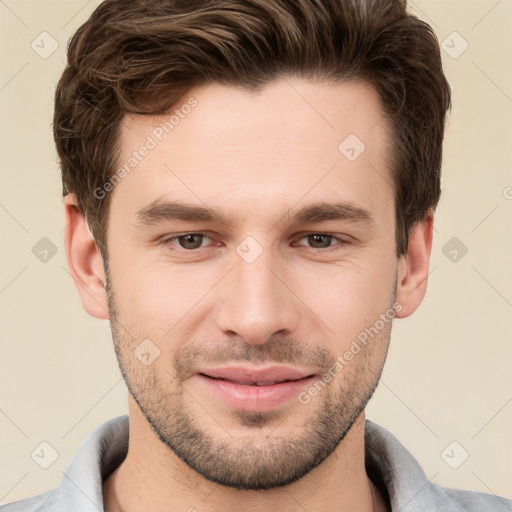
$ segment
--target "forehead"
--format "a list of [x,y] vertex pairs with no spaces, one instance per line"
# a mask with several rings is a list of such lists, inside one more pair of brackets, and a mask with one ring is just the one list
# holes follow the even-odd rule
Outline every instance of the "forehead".
[[126,115],[121,127],[121,149],[118,166],[126,171],[113,190],[113,198],[138,209],[163,196],[195,203],[207,202],[209,207],[222,204],[225,211],[228,203],[246,210],[252,206],[272,208],[279,204],[289,207],[306,196],[322,200],[337,199],[353,200],[355,196],[368,207],[382,199],[381,193],[392,195],[388,165],[388,148],[389,128],[376,91],[368,84],[361,82],[333,83],[294,78],[282,78],[258,92],[217,84],[194,88],[184,95],[168,114],[157,116]]

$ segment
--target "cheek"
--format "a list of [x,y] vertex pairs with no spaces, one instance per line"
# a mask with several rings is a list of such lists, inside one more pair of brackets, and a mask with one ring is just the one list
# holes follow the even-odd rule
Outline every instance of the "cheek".
[[[220,282],[230,267],[220,260],[196,263],[174,263],[150,260],[142,251],[115,251],[116,244],[112,244],[110,268],[112,285],[116,296],[116,302],[123,321],[137,337],[153,337],[158,340],[179,335],[186,336],[189,330],[194,329],[209,311],[214,313],[218,294],[227,284]],[[300,300],[290,293],[290,306],[300,307],[308,317],[322,329],[322,335],[349,342],[353,336],[372,323],[390,306],[394,267],[392,263],[393,250],[388,250],[385,257],[382,244],[372,248],[365,248],[336,262],[322,262],[303,259],[297,259],[283,264],[282,278]]]
[[206,276],[206,270],[197,271],[186,265],[170,265],[153,262],[149,264],[134,257],[131,261],[112,262],[111,280],[117,306],[124,321],[132,325],[139,335],[150,333],[157,337],[161,338],[177,325],[181,325],[182,321],[193,309],[214,285],[217,279],[211,275],[211,269]]
[[360,260],[356,263],[348,262],[341,264],[318,265],[309,271],[303,269],[301,276],[292,287],[310,310],[314,312],[326,327],[326,334],[333,337],[338,344],[342,341],[347,343],[368,326],[373,325],[389,308],[392,303],[392,299],[394,276],[394,268],[389,262],[365,261]]

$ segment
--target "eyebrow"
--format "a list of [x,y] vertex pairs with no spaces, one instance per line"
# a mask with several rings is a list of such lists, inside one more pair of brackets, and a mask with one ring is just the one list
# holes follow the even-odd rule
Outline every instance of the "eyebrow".
[[[136,216],[142,225],[150,225],[175,220],[187,222],[197,222],[216,223],[226,225],[233,223],[234,216],[203,206],[190,204],[179,201],[165,201],[157,200],[137,211]],[[355,223],[370,224],[374,222],[374,217],[369,211],[347,202],[343,203],[331,203],[324,202],[306,206],[297,212],[291,218],[288,210],[288,219],[297,224],[317,223],[334,220]]]

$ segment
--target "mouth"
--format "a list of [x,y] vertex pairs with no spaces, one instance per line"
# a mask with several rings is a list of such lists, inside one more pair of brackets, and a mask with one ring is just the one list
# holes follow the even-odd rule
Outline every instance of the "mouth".
[[209,375],[200,373],[198,374],[211,379],[222,381],[230,382],[236,384],[247,386],[269,386],[283,383],[288,382],[294,382],[312,377],[314,375],[309,375],[305,377],[301,378],[281,380],[261,381],[257,381],[247,380],[243,381],[239,380],[233,380],[217,377],[212,377]]
[[303,388],[311,384],[316,374],[288,367],[274,367],[262,369],[243,367],[225,367],[205,370],[197,373],[199,380],[208,392],[209,399],[218,399],[225,405],[238,410],[249,411],[269,411],[289,402],[292,398],[296,398]]
[[273,366],[262,368],[247,366],[229,366],[225,367],[210,368],[202,370],[199,374],[208,377],[232,382],[242,385],[252,385],[263,386],[272,385],[284,382],[289,382],[299,380],[313,376],[313,372],[292,367],[282,366]]

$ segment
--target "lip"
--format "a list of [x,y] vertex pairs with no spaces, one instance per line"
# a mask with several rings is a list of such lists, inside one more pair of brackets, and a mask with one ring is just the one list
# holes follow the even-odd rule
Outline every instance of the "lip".
[[234,367],[212,368],[203,370],[196,375],[198,379],[205,388],[216,397],[229,406],[241,411],[258,412],[273,410],[298,395],[303,388],[311,384],[315,377],[311,372],[303,371],[293,368],[281,366],[276,366],[259,369],[238,366]]
[[268,384],[279,383],[285,381],[295,381],[312,375],[313,372],[302,371],[296,368],[284,366],[272,366],[264,368],[253,368],[245,366],[227,366],[201,370],[199,373],[213,378],[222,379],[240,384],[259,384],[263,385]]

